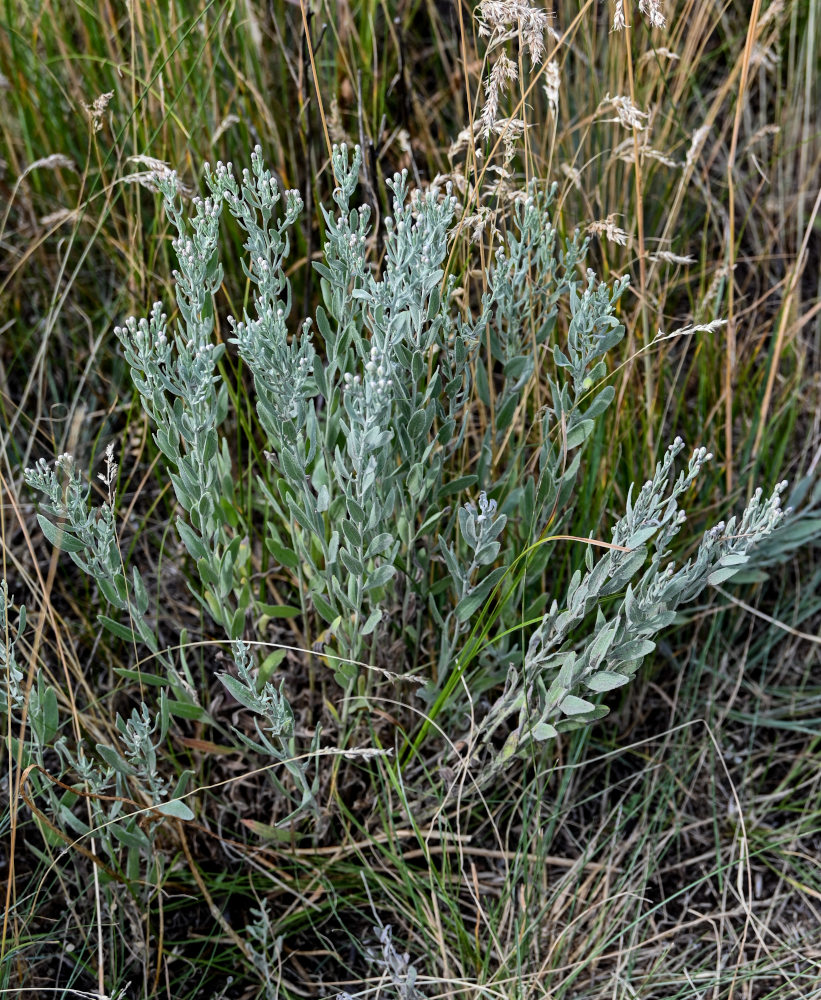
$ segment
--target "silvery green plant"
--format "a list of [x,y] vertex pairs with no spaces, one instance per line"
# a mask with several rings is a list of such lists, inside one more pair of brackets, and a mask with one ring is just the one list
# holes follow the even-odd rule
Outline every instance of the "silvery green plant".
[[[483,451],[487,452],[499,441],[511,425],[523,391],[532,378],[540,354],[544,355],[544,346],[555,330],[561,301],[569,294],[575,295],[578,284],[578,267],[587,249],[587,242],[582,242],[577,234],[561,248],[548,213],[556,190],[555,185],[545,196],[532,187],[527,196],[515,202],[513,220],[504,245],[497,248],[489,279],[489,353],[477,367],[477,391],[483,405],[491,410],[491,384],[493,363],[500,365],[504,379],[494,399]],[[571,326],[569,348],[577,366],[585,368],[588,360],[578,350],[579,325],[577,317],[595,319],[586,307],[573,309],[575,323]],[[610,315],[625,283],[621,282],[612,293],[602,284],[599,294],[606,312]],[[599,353],[615,345],[620,337],[616,336]],[[560,351],[557,357],[567,364],[568,360]],[[613,319],[612,330],[619,326]]]
[[[570,522],[583,449],[616,394],[607,383],[607,355],[625,334],[616,312],[627,278],[607,284],[582,269],[588,244],[578,234],[561,241],[549,220],[552,193],[530,188],[516,205],[507,239],[486,275],[486,290],[470,309],[459,301],[457,277],[446,273],[455,201],[450,189],[408,192],[407,173],[394,174],[381,271],[369,263],[370,211],[352,206],[361,157],[343,147],[333,149],[334,210],[324,209],[325,259],[316,265],[322,296],[313,321],[292,322],[292,291],[284,269],[290,250],[289,232],[303,208],[299,194],[282,191],[257,150],[238,179],[229,163],[205,171],[210,197],[194,200],[187,219],[173,173],[158,182],[174,230],[178,316],[172,326],[161,305],[116,329],[179,502],[178,532],[201,577],[198,598],[233,643],[238,676],[222,674],[222,684],[256,718],[254,747],[288,767],[306,806],[314,787],[295,763],[292,720],[286,698],[255,670],[246,638],[266,606],[251,585],[254,552],[262,546],[294,577],[301,616],[319,627],[341,687],[350,694],[359,676],[359,660],[375,658],[399,602],[404,633],[418,642],[425,611],[439,631],[439,653],[426,694],[436,716],[475,655],[477,629],[495,666],[510,665],[504,693],[484,722],[484,738],[517,719],[500,760],[605,711],[581,695],[624,684],[682,602],[741,567],[749,549],[779,524],[778,491],[767,501],[756,498],[736,526],[707,535],[696,558],[675,570],[668,549],[681,523],[678,503],[707,459],[701,450],[668,490],[677,441],[614,528],[614,549],[574,577],[562,604],[542,585],[551,547],[546,542]],[[129,586],[116,545],[111,494],[98,513],[88,510],[88,492],[65,457],[57,462],[66,484],[42,463],[26,477],[47,496],[43,531],[97,581],[105,598],[131,620],[124,633],[157,647],[146,618],[145,588],[135,569]],[[226,346],[214,342],[214,298],[223,276],[218,254],[220,217],[225,206],[243,233],[250,298],[242,317],[228,317],[232,343],[253,379],[267,463],[256,471],[259,495],[246,510],[222,426],[228,414],[228,391],[219,366]],[[185,673],[165,664],[176,701],[197,701]],[[526,649],[518,646],[522,616],[514,592],[537,627]],[[478,503],[451,501],[478,487]],[[513,419],[527,405],[534,420]]]
[[[523,370],[533,370],[526,350],[547,349],[546,338],[556,331],[560,305],[567,306],[567,333],[564,351],[555,342],[552,348],[553,372],[547,366],[540,376],[547,397],[538,419],[537,472],[526,471],[534,446],[526,440],[509,449],[504,462],[494,462],[494,450],[510,438],[512,412],[505,381],[499,397],[501,404],[489,420],[478,461],[479,476],[486,481],[497,464],[495,489],[503,498],[498,517],[502,528],[510,517],[515,529],[503,538],[502,565],[491,570],[468,595],[460,593],[454,550],[438,542],[460,599],[446,622],[431,605],[431,613],[442,631],[438,669],[439,691],[429,686],[426,693],[436,697],[429,714],[432,719],[447,702],[479,648],[485,664],[471,685],[477,694],[496,681],[499,664],[520,663],[524,654],[515,637],[521,633],[521,607],[512,597],[523,593],[528,623],[541,612],[551,596],[541,584],[551,550],[533,539],[543,540],[549,528],[555,536],[570,522],[582,454],[596,423],[616,396],[613,387],[607,384],[607,353],[623,339],[624,329],[616,315],[617,304],[628,284],[626,277],[609,286],[588,270],[584,284],[577,273],[589,245],[575,233],[561,248],[548,214],[555,188],[545,194],[532,192],[517,204],[509,250],[498,249],[495,267],[488,276],[490,294],[485,306],[493,315],[491,356],[495,356],[517,384]],[[481,400],[489,406],[490,359],[476,357],[477,387]],[[460,511],[461,542],[470,548],[472,504]],[[454,655],[466,625],[481,607],[482,613],[461,653]],[[493,627],[501,634],[492,643],[485,641]],[[496,518],[496,506],[482,512]]]
[[[49,781],[41,775],[46,769],[45,753],[52,745],[59,731],[60,722],[57,692],[45,679],[44,675],[38,671],[30,690],[26,693],[26,678],[17,660],[17,645],[25,630],[26,622],[25,605],[16,608],[3,578],[0,582],[0,732],[9,742],[9,758],[18,763],[23,770],[36,765],[28,774],[27,789],[35,798],[44,797],[52,812],[59,808],[60,799]],[[16,624],[11,620],[16,609]]]
[[[116,869],[121,849],[126,849],[125,872],[136,879],[143,853],[153,863],[159,863],[153,852],[153,838],[140,826],[139,817],[125,812],[125,801],[132,800],[146,808],[154,807],[163,815],[192,820],[194,814],[186,803],[177,799],[184,791],[192,772],[183,772],[172,795],[159,771],[158,750],[165,742],[169,723],[169,699],[165,689],[161,689],[157,716],[143,702],[128,720],[117,716],[116,726],[121,746],[95,745],[96,755],[89,753],[82,743],[72,748],[64,735],[53,744],[67,770],[79,776],[90,810],[88,822],[74,808],[78,796],[68,791],[50,805],[61,826],[79,837],[96,836]],[[125,614],[128,625],[100,614],[100,621],[116,636],[131,641],[138,636],[166,668],[166,685],[180,714],[205,718],[184,659],[179,669],[158,647],[156,635],[146,618],[150,599],[137,567],[132,568],[130,588],[117,543],[115,508],[115,487],[117,472],[112,445],[106,449],[104,471],[98,475],[105,489],[105,499],[99,507],[90,504],[90,486],[84,482],[71,455],[60,455],[53,470],[42,460],[24,474],[28,484],[45,495],[42,507],[57,523],[40,513],[37,518],[47,538],[62,549],[98,586],[107,603]],[[49,743],[58,730],[55,723]]]
[[12,624],[10,614],[14,609],[14,604],[9,595],[7,582],[4,578],[0,583],[0,677],[3,681],[0,685],[0,710],[4,723],[3,730],[6,731],[6,724],[13,724],[14,718],[13,713],[21,710],[25,702],[24,675],[17,662],[16,651],[17,637],[25,630],[26,613],[24,605],[17,609],[17,627]]
[[245,944],[246,952],[262,983],[266,1000],[278,1000],[280,993],[281,954],[284,937],[276,933],[274,922],[268,910],[267,904],[263,901],[258,908],[251,908],[249,914],[254,919],[245,926]]
[[[144,702],[128,721],[117,717],[117,728],[123,747],[113,747],[97,744],[96,751],[107,767],[99,767],[81,745],[72,751],[62,738],[57,748],[64,763],[83,778],[92,794],[98,797],[115,781],[119,797],[134,792],[163,815],[192,820],[194,814],[180,798],[191,773],[185,771],[169,801],[167,785],[158,772],[157,749],[166,741],[169,713],[211,721],[202,708],[182,651],[179,666],[157,645],[156,635],[145,618],[150,600],[138,569],[133,566],[129,590],[117,542],[114,487],[117,472],[112,445],[106,450],[105,471],[98,476],[106,488],[106,499],[98,508],[89,504],[90,487],[83,480],[71,455],[61,455],[54,470],[42,460],[25,474],[27,483],[45,494],[44,510],[59,521],[57,526],[43,515],[37,515],[46,536],[68,554],[85,573],[96,581],[109,603],[127,615],[131,628],[101,614],[100,621],[116,636],[132,641],[137,635],[166,668],[165,680],[173,699],[161,688],[158,714],[153,718]],[[247,708],[265,718],[267,737],[257,722],[258,744],[239,734],[249,749],[277,758],[295,778],[301,794],[301,807],[312,801],[313,789],[308,783],[303,761],[294,761],[293,718],[286,700],[267,682],[260,688],[253,674],[247,645],[234,641],[239,680],[226,673],[218,675],[232,696]],[[132,817],[116,823],[122,812],[122,803],[116,804],[107,813],[96,807],[98,825],[131,850],[151,850],[151,842]],[[69,826],[85,834],[91,829],[67,813],[65,801],[58,811]],[[40,719],[38,689],[32,692],[29,714],[32,726]],[[42,704],[52,721],[57,713],[54,691]],[[141,675],[125,670],[125,675],[137,678]],[[57,728],[56,722],[50,728],[52,740]],[[136,862],[132,859],[127,867],[133,872]]]
[[374,935],[378,938],[380,955],[377,957],[375,953],[376,949],[368,949],[366,955],[380,970],[385,978],[393,987],[399,1000],[422,1000],[423,995],[417,986],[418,971],[415,965],[411,964],[409,953],[399,951],[393,941],[392,926],[380,924],[374,928]]
[[[167,795],[167,786],[157,771],[156,746],[146,740],[149,723],[148,709],[144,704],[129,724],[118,718],[117,725],[124,741],[125,758],[111,748],[97,745],[98,759],[89,756],[82,744],[72,754],[64,736],[60,735],[59,706],[55,689],[46,684],[41,672],[26,699],[22,672],[16,662],[15,644],[25,627],[25,609],[19,608],[18,624],[13,639],[9,618],[12,606],[4,579],[0,584],[0,714],[4,735],[10,736],[13,756],[27,770],[26,793],[34,803],[45,803],[66,838],[82,840],[91,836],[102,846],[107,862],[118,868],[122,847],[128,848],[125,869],[133,879],[138,877],[141,863],[140,852],[153,857],[151,838],[141,829],[136,816],[125,814],[124,803],[135,792],[143,795],[146,803],[158,805],[167,815],[194,818],[183,802],[161,802]],[[59,788],[46,776],[54,769],[47,767],[46,752],[52,748],[81,781],[77,791]],[[40,825],[42,835],[54,846],[65,842],[48,825]],[[160,703],[164,738],[168,726],[167,703],[163,691]],[[136,786],[128,786],[116,777],[130,775],[138,779]],[[190,772],[186,772],[178,783],[175,796],[182,793]],[[27,716],[25,729],[20,729],[25,706]],[[85,807],[82,811],[75,808],[82,795]],[[115,797],[105,794],[116,789]]]
[[271,224],[280,193],[256,150],[239,186],[225,167],[216,167],[228,207],[246,233],[251,266],[246,270],[254,288],[253,315],[233,323],[238,351],[254,376],[260,420],[271,446],[267,456],[274,469],[276,491],[262,478],[262,489],[288,531],[267,541],[273,555],[300,574],[303,608],[308,597],[337,640],[337,677],[347,687],[357,676],[356,661],[366,654],[391,599],[388,589],[399,567],[411,579],[423,571],[413,561],[418,508],[439,499],[447,459],[462,442],[466,425],[470,359],[478,343],[477,329],[485,322],[465,323],[451,308],[454,280],[443,282],[448,230],[453,218],[454,197],[433,191],[408,197],[406,172],[391,179],[394,216],[388,219],[383,274],[378,280],[365,263],[370,209],[350,207],[361,159],[357,148],[351,160],[345,147],[333,151],[336,213],[323,210],[327,236],[324,262],[317,265],[324,302],[317,310],[316,325],[323,341],[324,361],[318,358],[308,340],[309,324],[288,343],[286,326],[291,304],[290,290],[281,270],[288,243],[285,233],[299,204],[295,195],[287,195],[281,223]]
[[191,675],[183,659],[179,668],[168,655],[159,650],[155,631],[148,621],[149,596],[138,567],[132,567],[130,584],[124,568],[117,540],[115,509],[115,484],[117,471],[112,445],[106,449],[105,471],[98,476],[106,489],[104,502],[96,506],[90,503],[91,486],[85,482],[71,454],[60,455],[53,469],[41,458],[33,468],[25,470],[25,482],[43,494],[38,522],[49,541],[67,553],[79,568],[97,584],[104,599],[114,608],[123,613],[125,621],[118,621],[105,615],[99,615],[100,622],[117,637],[133,642],[138,637],[165,668],[167,682],[174,697],[174,705],[190,715],[203,716]]
[[[365,946],[363,950],[364,958],[379,971],[382,978],[379,992],[386,993],[390,987],[399,1000],[423,1000],[424,996],[417,984],[418,968],[410,962],[411,955],[406,952],[400,952],[394,943],[391,925],[380,924],[373,928],[374,944]],[[365,992],[354,994],[342,990],[337,996],[337,1000],[357,1000],[367,994]]]
[[440,629],[440,651],[438,669],[440,674],[447,671],[448,664],[453,661],[468,626],[469,621],[487,600],[506,573],[504,565],[483,573],[483,567],[493,566],[498,559],[502,543],[498,540],[507,523],[507,516],[499,512],[497,501],[489,500],[485,491],[480,491],[477,507],[469,502],[458,509],[460,536],[467,553],[465,557],[460,557],[458,545],[448,543],[440,534],[438,541],[439,550],[448,570],[457,603],[444,619],[433,601],[430,609]]
[[[336,212],[324,211],[327,238],[324,263],[317,265],[324,299],[315,316],[325,357],[316,355],[307,320],[298,334],[288,334],[292,295],[282,267],[289,250],[288,232],[303,206],[295,192],[283,196],[257,150],[239,183],[228,165],[206,172],[211,197],[195,201],[190,226],[182,215],[173,174],[159,182],[176,233],[178,324],[173,333],[159,303],[145,320],[130,319],[118,332],[182,509],[177,528],[204,584],[200,599],[233,640],[240,640],[256,603],[250,592],[249,514],[239,507],[225,438],[218,431],[227,411],[226,389],[217,368],[224,346],[213,344],[213,294],[223,278],[217,255],[219,217],[224,203],[246,234],[246,271],[253,293],[250,313],[229,321],[238,351],[253,375],[271,470],[258,476],[268,509],[266,546],[280,563],[297,574],[302,614],[314,607],[334,638],[338,679],[348,688],[358,673],[355,661],[373,649],[399,572],[406,592],[415,589],[437,622],[452,613],[424,583],[451,546],[457,519],[447,501],[483,479],[526,524],[506,550],[540,526],[539,517],[566,504],[579,461],[562,468],[564,454],[582,444],[594,417],[608,405],[613,390],[603,388],[583,414],[578,400],[606,371],[600,358],[623,332],[612,312],[624,283],[611,290],[590,278],[588,289],[577,294],[579,263],[587,247],[577,236],[560,251],[547,214],[550,196],[530,194],[521,204],[507,253],[500,249],[475,319],[455,305],[456,279],[443,274],[455,202],[450,192],[408,193],[405,173],[391,179],[394,215],[386,221],[385,262],[378,278],[366,262],[369,210],[350,207],[359,169],[359,153],[334,150]],[[512,419],[511,404],[534,369],[529,336],[539,347],[555,326],[559,302],[570,293],[569,355],[556,355],[574,374],[573,389],[549,382],[553,399],[545,410],[540,476],[514,486],[524,444],[492,481],[494,451]],[[452,461],[465,442],[471,415],[472,370],[477,369],[477,394],[483,400],[493,362],[502,362],[506,378],[496,414],[481,446],[477,473],[452,477]],[[470,572],[470,588],[453,576],[458,606],[444,631],[438,673],[446,674],[465,621],[494,586],[503,570],[489,566],[486,551]],[[91,539],[112,553],[89,565],[108,600],[129,613],[141,638],[150,643],[141,605],[133,606],[109,540]],[[67,516],[56,495],[59,486],[42,467],[37,485],[52,498],[52,514]],[[66,548],[81,546],[86,513],[79,497]],[[491,356],[480,361],[478,348],[487,330],[491,340]],[[568,433],[560,443],[549,433],[561,424]],[[143,589],[137,574],[131,587],[138,601]],[[466,555],[472,540],[464,536],[458,544]]]
[[[117,744],[97,744],[91,754],[82,741],[73,747],[63,735],[53,745],[64,767],[63,783],[72,781],[75,791],[66,791],[54,812],[60,826],[81,844],[91,837],[99,847],[94,853],[101,858],[103,878],[134,882],[148,873],[148,887],[152,879],[161,881],[164,864],[162,853],[156,850],[156,834],[164,816],[188,821],[195,817],[185,795],[193,772],[185,769],[172,784],[162,772],[163,753],[170,723],[168,698],[162,689],[156,714],[143,702],[128,717],[116,716]],[[81,796],[84,804],[83,811],[74,807]]]
[[[268,679],[260,684],[258,671],[254,667],[249,644],[236,639],[231,645],[238,676],[234,677],[226,672],[219,675],[221,681],[233,698],[255,715],[254,722],[257,739],[253,740],[235,728],[234,733],[242,743],[255,753],[262,753],[281,763],[291,776],[302,798],[291,815],[279,823],[285,825],[309,807],[316,808],[316,794],[318,790],[318,776],[309,784],[305,763],[298,758],[294,730],[294,716],[287,699]],[[315,752],[319,747],[320,730],[317,726],[310,751]],[[277,789],[283,789],[274,772],[269,773]]]
[[188,552],[195,561],[204,587],[199,598],[216,621],[223,626],[232,640],[242,637],[247,605],[236,592],[236,575],[245,569],[242,558],[243,536],[233,530],[238,525],[230,456],[226,439],[217,433],[228,411],[228,388],[216,370],[226,346],[213,342],[214,315],[213,296],[223,280],[218,255],[219,224],[222,207],[222,176],[210,177],[216,197],[194,200],[194,214],[190,227],[178,199],[175,177],[163,177],[159,182],[167,214],[178,235],[172,242],[180,268],[174,272],[179,320],[173,332],[168,327],[168,318],[157,302],[146,319],[129,318],[123,327],[116,329],[143,405],[155,427],[154,440],[169,465],[169,473],[178,503],[188,517],[178,516],[177,527]]
[[687,468],[671,481],[674,461],[685,445],[678,437],[657,465],[653,479],[646,481],[634,499],[629,491],[625,513],[612,528],[612,542],[605,555],[595,561],[592,547],[587,548],[585,571],[575,570],[562,605],[556,599],[531,635],[520,670],[511,665],[503,693],[479,727],[484,745],[502,723],[515,716],[516,724],[494,762],[494,771],[513,755],[524,753],[534,741],[543,741],[603,717],[609,709],[588,699],[627,684],[656,645],[656,635],[675,621],[678,607],[698,596],[707,586],[721,584],[740,573],[749,562],[753,548],[779,528],[786,513],[780,506],[787,482],[778,483],[768,498],[757,488],[740,517],[720,522],[705,533],[694,556],[677,566],[669,547],[687,518],[679,503],[712,456],[703,447],[693,451]]
[[188,820],[193,819],[194,815],[189,806],[178,798],[192,773],[184,772],[172,796],[166,780],[159,772],[158,750],[163,746],[168,732],[169,718],[167,698],[165,692],[160,691],[159,711],[153,719],[149,709],[144,703],[138,708],[133,709],[130,718],[116,717],[116,727],[121,745],[117,748],[97,743],[97,751],[103,760],[114,773],[136,779],[140,786],[146,790],[148,800],[160,813]]

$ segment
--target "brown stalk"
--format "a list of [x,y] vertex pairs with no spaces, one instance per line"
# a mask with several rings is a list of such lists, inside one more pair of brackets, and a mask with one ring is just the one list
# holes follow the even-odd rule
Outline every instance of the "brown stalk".
[[757,459],[771,402],[774,383],[784,342],[788,319],[791,314],[799,279],[804,269],[809,244],[816,218],[821,207],[821,189],[819,189],[806,228],[801,247],[792,270],[786,294],[781,309],[763,399],[761,404],[756,433],[752,451],[753,460]]
[[733,125],[731,143],[726,165],[729,203],[728,213],[729,217],[727,244],[728,260],[728,316],[724,380],[725,424],[725,465],[727,494],[731,496],[733,485],[732,455],[733,451],[733,380],[736,364],[736,318],[734,312],[734,284],[732,273],[736,259],[735,236],[735,203],[734,168],[751,58],[757,32],[761,0],[754,0],[741,65],[741,75]]

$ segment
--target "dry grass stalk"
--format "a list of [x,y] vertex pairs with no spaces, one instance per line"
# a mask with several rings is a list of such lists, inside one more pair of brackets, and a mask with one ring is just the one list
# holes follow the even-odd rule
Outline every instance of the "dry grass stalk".
[[[478,9],[478,36],[488,39],[488,55],[492,54],[511,38],[517,38],[519,46],[527,50],[532,67],[542,63],[545,52],[545,36],[548,30],[548,15],[542,10],[533,7],[521,0],[482,0]],[[485,102],[479,117],[480,135],[486,139],[497,129],[500,95],[506,92],[510,83],[518,80],[518,66],[504,51],[498,51],[484,83]]]
[[602,235],[610,242],[622,246],[626,246],[630,239],[629,234],[619,227],[615,221],[615,215],[610,214],[605,220],[596,221],[589,224],[586,228],[586,232],[592,235]]
[[101,94],[95,98],[90,105],[84,102],[80,103],[92,127],[94,133],[99,132],[102,128],[102,118],[110,102],[115,96],[113,91]]

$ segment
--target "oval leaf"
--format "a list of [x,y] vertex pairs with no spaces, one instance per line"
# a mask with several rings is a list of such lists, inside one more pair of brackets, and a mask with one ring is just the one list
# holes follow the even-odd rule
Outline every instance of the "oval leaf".
[[598,692],[607,692],[628,683],[629,678],[619,673],[605,670],[594,674],[585,680],[586,686],[592,690]]
[[41,514],[37,514],[37,520],[45,536],[54,546],[63,551],[70,552],[79,552],[84,550],[85,546],[82,542],[73,535],[69,534],[60,527],[56,526]]
[[566,715],[571,716],[580,715],[595,710],[596,706],[592,703],[573,695],[568,695],[562,702],[560,706],[562,712]]
[[188,821],[194,819],[194,812],[182,801],[177,799],[166,802],[160,804],[155,807],[157,811],[164,815]]

